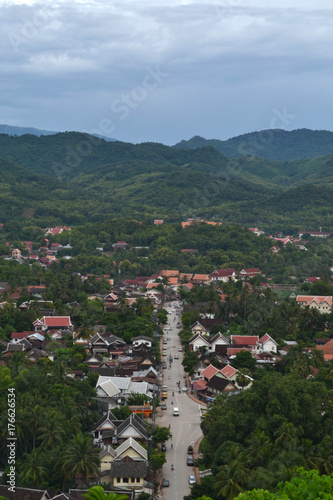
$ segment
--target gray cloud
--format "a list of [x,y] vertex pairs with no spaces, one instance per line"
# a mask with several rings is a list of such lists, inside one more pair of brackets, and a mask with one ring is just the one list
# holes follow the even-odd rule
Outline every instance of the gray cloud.
[[[0,122],[56,130],[90,130],[100,128],[117,138],[134,142],[150,140],[171,143],[197,134],[209,137],[225,138],[245,132],[269,127],[274,109],[286,106],[295,117],[288,127],[333,128],[329,117],[332,106],[331,87],[332,73],[333,12],[330,2],[306,0],[298,1],[276,1],[250,0],[230,0],[211,2],[176,1],[142,2],[125,0],[121,2],[67,0],[60,2],[0,2],[0,61],[1,65],[0,96]],[[158,71],[164,75],[154,80],[150,73]]]

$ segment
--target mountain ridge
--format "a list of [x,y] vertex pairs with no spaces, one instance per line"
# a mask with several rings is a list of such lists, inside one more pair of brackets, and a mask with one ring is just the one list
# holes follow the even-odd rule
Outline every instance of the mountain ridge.
[[217,149],[228,157],[233,158],[239,158],[243,156],[251,156],[279,161],[287,161],[299,159],[308,159],[333,153],[333,132],[325,130],[314,130],[303,128],[290,131],[279,129],[269,129],[252,132],[233,137],[224,141],[216,139],[206,139],[199,136],[195,136],[188,140],[183,140],[173,146],[174,148],[185,149],[194,149],[205,145],[209,145]]

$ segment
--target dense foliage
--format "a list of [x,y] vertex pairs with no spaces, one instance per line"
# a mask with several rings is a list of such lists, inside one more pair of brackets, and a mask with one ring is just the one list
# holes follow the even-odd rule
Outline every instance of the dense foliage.
[[134,217],[142,220],[155,217],[175,221],[194,215],[219,218],[231,222],[237,222],[248,225],[260,225],[268,229],[299,230],[304,225],[316,230],[320,226],[333,227],[327,208],[332,202],[332,155],[302,161],[279,162],[245,155],[235,160],[230,160],[214,147],[207,146],[196,149],[180,149],[152,143],[134,145],[120,142],[108,142],[90,135],[72,132],[45,136],[24,135],[16,137],[0,134],[1,163],[1,195],[0,206],[4,221],[23,218],[40,220],[50,218],[69,224],[81,224],[86,220],[97,221],[116,216]]

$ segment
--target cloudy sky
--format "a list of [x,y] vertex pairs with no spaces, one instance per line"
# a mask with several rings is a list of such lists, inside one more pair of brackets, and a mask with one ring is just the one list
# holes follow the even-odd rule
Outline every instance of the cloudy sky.
[[113,0],[8,1],[0,0],[0,123],[61,131],[74,130],[93,132],[131,142],[155,141],[170,144],[199,135],[208,138],[226,139],[243,133],[270,128],[289,129],[304,128],[333,130],[333,0],[152,0]]

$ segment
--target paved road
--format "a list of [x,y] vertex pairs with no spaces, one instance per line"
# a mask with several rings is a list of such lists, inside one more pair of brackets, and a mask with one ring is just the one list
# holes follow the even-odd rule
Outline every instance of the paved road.
[[[173,302],[171,307],[166,306],[167,311],[176,311],[168,314],[169,319],[167,327],[171,326],[172,330],[165,330],[164,338],[168,338],[167,346],[167,361],[171,355],[179,354],[179,359],[174,360],[169,369],[169,360],[167,363],[168,368],[163,371],[163,384],[168,386],[167,410],[164,410],[161,418],[156,421],[157,425],[166,426],[171,425],[172,439],[167,442],[167,453],[166,451],[167,462],[163,468],[163,474],[164,478],[169,479],[170,484],[169,488],[162,488],[163,500],[183,500],[184,495],[190,494],[189,475],[193,475],[193,468],[186,465],[187,453],[187,449],[190,444],[194,444],[202,435],[200,427],[200,406],[187,396],[186,392],[182,391],[179,395],[179,387],[176,382],[180,381],[181,390],[184,385],[184,372],[182,364],[183,353],[177,350],[181,346],[178,335],[179,330],[176,327],[178,321],[177,312],[179,310],[174,308],[175,302]],[[173,416],[173,407],[179,408],[179,417]],[[171,464],[174,464],[174,471],[171,470]],[[171,450],[171,441],[174,447]]]

